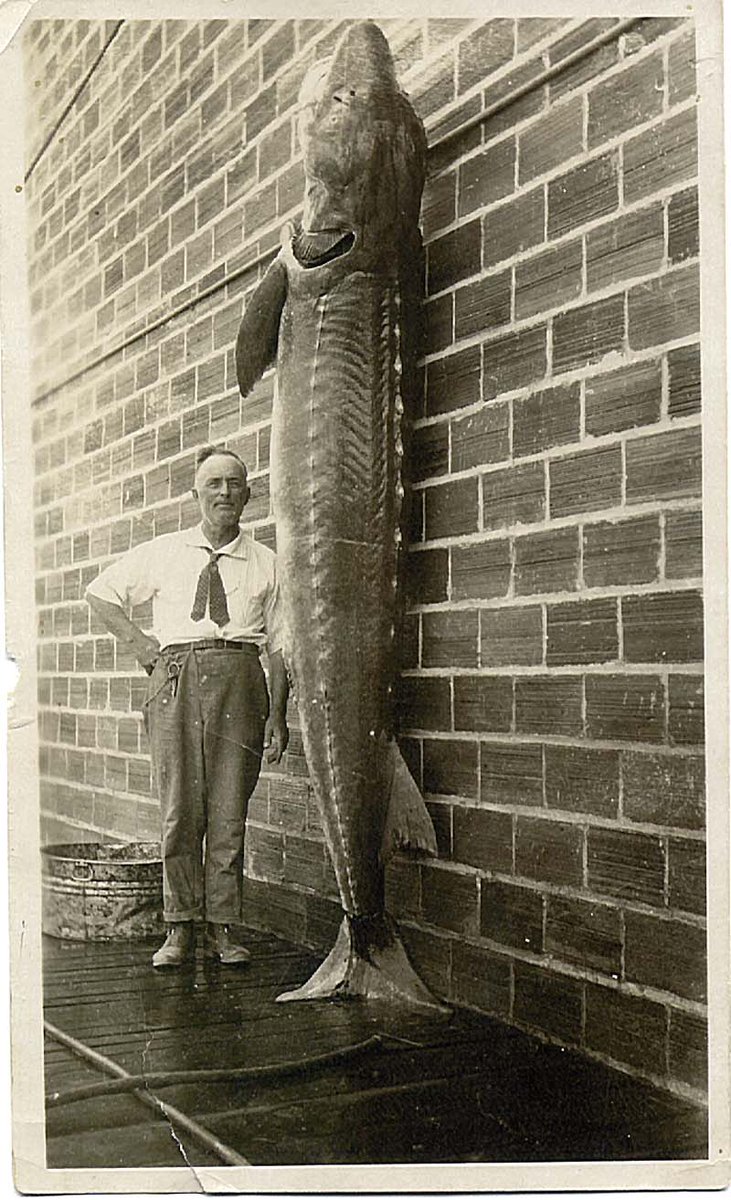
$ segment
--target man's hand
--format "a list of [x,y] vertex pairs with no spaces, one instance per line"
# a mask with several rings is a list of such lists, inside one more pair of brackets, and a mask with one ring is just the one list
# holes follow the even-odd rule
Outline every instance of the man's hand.
[[289,739],[289,733],[285,716],[269,716],[266,721],[264,733],[264,758],[267,763],[279,763],[287,747]]
[[158,639],[153,635],[147,635],[140,632],[134,639],[132,643],[134,652],[138,662],[148,674],[151,674],[155,663],[160,654],[161,647]]

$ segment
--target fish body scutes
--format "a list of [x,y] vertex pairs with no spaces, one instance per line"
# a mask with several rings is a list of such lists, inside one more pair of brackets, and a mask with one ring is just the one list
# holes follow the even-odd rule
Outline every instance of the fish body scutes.
[[330,271],[330,287],[289,260],[287,297],[280,326],[277,393],[272,424],[272,502],[276,522],[286,627],[289,632],[287,655],[296,685],[304,745],[343,905],[350,914],[371,914],[383,908],[383,873],[380,854],[388,800],[384,771],[384,741],[390,736],[401,488],[401,401],[399,387],[399,293],[396,279],[362,271]]

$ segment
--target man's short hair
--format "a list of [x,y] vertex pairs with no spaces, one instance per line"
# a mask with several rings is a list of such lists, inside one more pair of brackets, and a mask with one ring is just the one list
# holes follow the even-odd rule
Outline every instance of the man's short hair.
[[242,458],[234,451],[226,447],[213,445],[205,445],[197,451],[195,462],[195,469],[196,473],[204,462],[209,458],[215,455],[222,455],[231,457],[237,461],[242,467],[245,475],[248,479],[248,470],[246,465]]

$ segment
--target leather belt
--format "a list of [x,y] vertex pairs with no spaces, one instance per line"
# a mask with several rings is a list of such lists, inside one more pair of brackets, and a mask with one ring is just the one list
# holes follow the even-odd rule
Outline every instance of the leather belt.
[[254,642],[228,640],[217,638],[211,638],[194,641],[175,643],[171,643],[162,648],[161,653],[174,652],[183,652],[199,650],[231,650],[259,654],[259,647]]

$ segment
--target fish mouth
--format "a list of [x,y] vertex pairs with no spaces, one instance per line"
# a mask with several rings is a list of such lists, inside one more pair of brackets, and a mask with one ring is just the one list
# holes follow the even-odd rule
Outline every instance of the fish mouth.
[[319,267],[344,256],[351,252],[357,239],[354,230],[326,229],[313,231],[299,230],[293,240],[293,251],[298,262],[305,268]]

